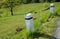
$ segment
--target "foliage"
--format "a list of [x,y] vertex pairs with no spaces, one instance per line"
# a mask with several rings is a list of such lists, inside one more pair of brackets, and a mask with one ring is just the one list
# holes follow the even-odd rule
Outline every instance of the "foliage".
[[13,9],[15,6],[20,4],[20,1],[18,0],[6,0],[4,3],[5,7],[10,9],[11,15],[13,15]]
[[20,0],[23,2],[21,3],[28,4],[26,3],[31,3],[31,0]]
[[55,2],[57,0],[48,0],[48,2]]

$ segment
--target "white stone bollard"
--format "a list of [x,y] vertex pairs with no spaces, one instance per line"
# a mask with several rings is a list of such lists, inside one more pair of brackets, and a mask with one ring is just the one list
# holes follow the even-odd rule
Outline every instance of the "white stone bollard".
[[35,32],[34,31],[34,27],[33,22],[33,18],[31,13],[25,15],[26,27],[27,31]]
[[54,14],[54,3],[51,3],[50,6],[50,13],[53,14]]

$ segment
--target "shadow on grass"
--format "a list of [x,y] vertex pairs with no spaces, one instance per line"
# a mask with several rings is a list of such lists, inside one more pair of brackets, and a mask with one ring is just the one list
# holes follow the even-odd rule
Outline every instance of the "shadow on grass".
[[60,13],[59,15],[56,11],[55,16],[56,16],[60,17]]
[[34,38],[45,37],[43,38],[53,39],[57,39],[57,38],[46,34],[42,33],[40,33],[34,32],[32,37]]

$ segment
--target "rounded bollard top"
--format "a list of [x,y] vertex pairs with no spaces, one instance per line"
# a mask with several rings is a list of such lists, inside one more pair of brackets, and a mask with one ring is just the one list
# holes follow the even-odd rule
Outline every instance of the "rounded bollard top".
[[54,7],[54,3],[51,3],[50,6],[53,7]]
[[25,15],[25,18],[31,18],[33,16],[31,15],[33,14],[29,13]]

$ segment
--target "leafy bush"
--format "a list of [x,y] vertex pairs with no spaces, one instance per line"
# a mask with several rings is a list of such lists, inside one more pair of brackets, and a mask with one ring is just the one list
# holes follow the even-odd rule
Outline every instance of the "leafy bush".
[[42,3],[46,1],[44,0],[38,0]]
[[57,0],[51,0],[51,2],[55,2]]
[[23,3],[26,4],[31,2],[33,0],[22,0]]

